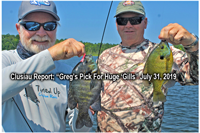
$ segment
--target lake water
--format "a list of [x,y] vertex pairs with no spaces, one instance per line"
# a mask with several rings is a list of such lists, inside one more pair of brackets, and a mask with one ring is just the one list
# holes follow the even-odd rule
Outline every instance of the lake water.
[[[194,86],[182,86],[178,83],[177,83],[172,87],[168,89],[167,100],[165,103],[164,110],[164,114],[162,126],[162,132],[198,132],[198,100],[198,90],[199,86],[198,85]],[[67,64],[68,64],[73,67],[81,60],[81,57],[74,57],[68,60],[62,60]],[[91,132],[95,132],[97,126],[96,117],[95,115],[94,123],[93,128],[92,126]],[[66,132],[72,132],[68,124],[68,121],[66,121]],[[94,56],[94,60],[98,59]]]

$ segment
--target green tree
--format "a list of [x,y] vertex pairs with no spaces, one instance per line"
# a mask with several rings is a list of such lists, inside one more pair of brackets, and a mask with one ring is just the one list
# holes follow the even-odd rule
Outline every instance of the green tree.
[[[7,50],[16,49],[18,43],[20,39],[19,35],[15,35],[5,34],[7,35],[2,35],[2,50]],[[86,42],[80,41],[81,42],[85,45],[85,50],[87,54],[92,54],[93,56],[97,56],[99,51],[100,45],[100,43],[94,43],[94,44],[90,42]],[[101,52],[107,49],[117,45],[118,44],[114,44],[104,43],[106,44],[102,44]],[[67,39],[67,38],[63,39],[56,39],[55,44],[59,43]]]

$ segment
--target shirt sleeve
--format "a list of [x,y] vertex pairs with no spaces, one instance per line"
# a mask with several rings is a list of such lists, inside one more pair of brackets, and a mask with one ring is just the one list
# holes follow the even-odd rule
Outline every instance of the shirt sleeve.
[[48,50],[45,50],[29,58],[16,63],[15,62],[17,61],[13,61],[14,55],[7,53],[10,51],[6,52],[2,52],[2,94],[2,103],[7,100],[16,95],[25,87],[32,82],[33,82],[33,78],[32,80],[12,80],[10,79],[10,75],[11,73],[24,74],[34,74],[35,72],[39,74],[44,74],[54,69],[55,67],[53,60]]
[[[78,114],[78,109],[76,109],[76,108],[72,110],[69,108],[68,109],[68,113],[69,125],[73,132],[91,132],[89,131],[93,128],[92,127],[88,127],[84,126],[82,128],[78,129],[76,129],[76,121]],[[89,109],[88,108],[88,113],[93,123],[94,123],[93,118],[93,116]]]
[[186,50],[186,52],[184,52],[178,49],[173,46],[171,46],[171,48],[173,55],[174,61],[178,66],[178,68],[180,69],[176,70],[173,68],[172,72],[175,72],[177,76],[176,81],[180,83],[182,85],[197,85],[198,83],[198,64],[199,60],[198,55],[198,50],[193,52],[189,51],[191,50]]

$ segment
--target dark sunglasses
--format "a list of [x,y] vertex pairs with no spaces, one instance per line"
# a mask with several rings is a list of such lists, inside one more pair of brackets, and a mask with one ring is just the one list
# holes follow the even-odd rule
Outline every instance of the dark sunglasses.
[[41,23],[30,21],[21,21],[19,24],[24,26],[26,30],[31,31],[35,31],[39,30],[42,25],[44,29],[44,30],[48,31],[52,31],[56,29],[57,25],[57,22],[49,22]]
[[125,25],[129,22],[128,21],[132,24],[130,25],[136,25],[141,23],[142,21],[143,19],[144,21],[145,16],[141,16],[143,17],[132,17],[128,18],[118,17],[116,19],[117,24],[120,25]]

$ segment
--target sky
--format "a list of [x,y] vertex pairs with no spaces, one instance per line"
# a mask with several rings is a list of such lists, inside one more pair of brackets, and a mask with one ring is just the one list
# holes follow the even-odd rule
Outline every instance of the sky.
[[[95,43],[100,43],[102,36],[104,27],[109,9],[111,1],[54,1],[57,7],[57,11],[60,18],[60,23],[62,25],[58,27],[57,34],[57,38],[60,39],[73,38],[79,41]],[[177,23],[181,25],[185,28],[190,32],[195,34],[199,36],[198,32],[199,26],[198,12],[199,1],[142,1],[144,7],[146,12],[146,16],[148,19],[148,23],[147,28],[145,31],[144,37],[149,40],[156,43],[160,42],[158,36],[162,28],[166,26],[171,23]],[[20,1],[2,1],[2,34],[6,34],[17,35],[18,33],[15,26],[18,20],[18,10],[21,3]],[[120,44],[121,40],[116,28],[115,19],[116,8],[120,1],[114,1],[111,10],[106,29],[103,41],[103,43]]]

